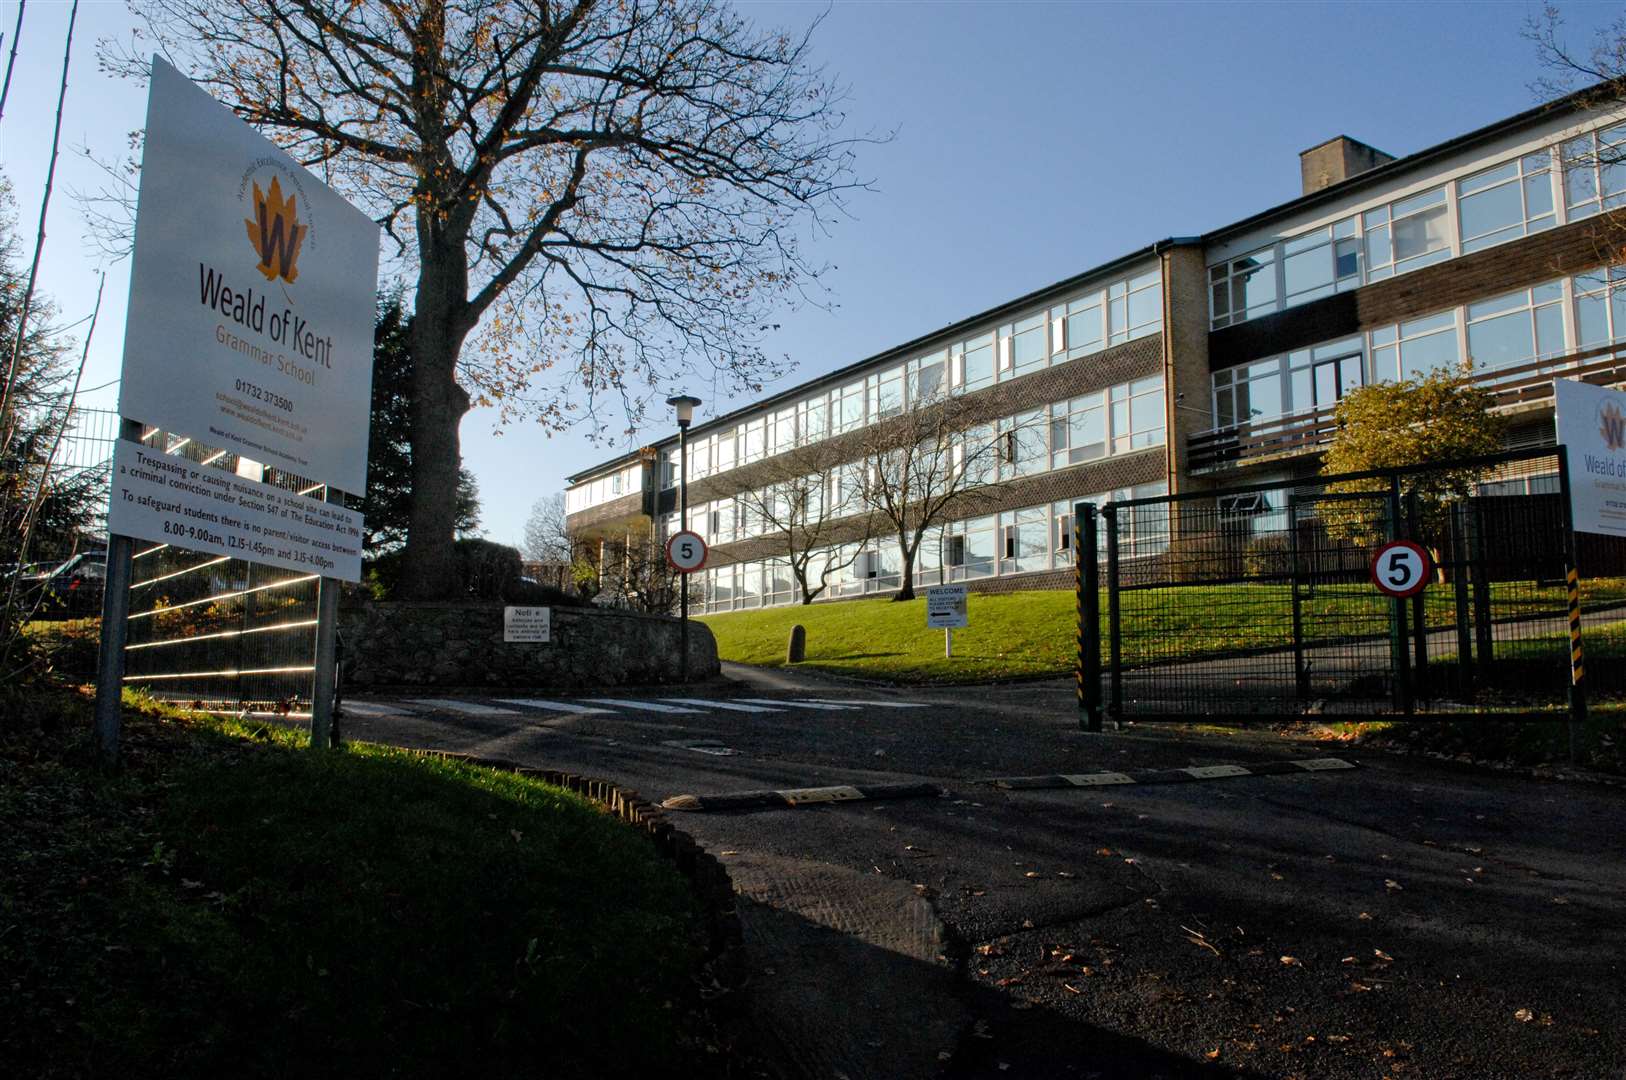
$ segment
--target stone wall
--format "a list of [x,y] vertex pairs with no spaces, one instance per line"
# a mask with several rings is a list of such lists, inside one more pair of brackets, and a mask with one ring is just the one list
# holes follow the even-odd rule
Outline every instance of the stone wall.
[[[401,688],[499,688],[565,690],[678,682],[680,623],[676,618],[591,608],[552,607],[550,644],[505,644],[503,605],[496,603],[369,602],[340,611],[342,680],[346,690]],[[689,677],[694,680],[720,673],[715,639],[704,623],[689,621]]]

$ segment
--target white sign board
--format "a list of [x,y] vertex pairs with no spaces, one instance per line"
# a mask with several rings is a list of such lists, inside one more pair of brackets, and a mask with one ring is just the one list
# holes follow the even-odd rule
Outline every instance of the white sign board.
[[323,503],[295,493],[121,439],[115,443],[108,528],[109,532],[353,582],[361,578],[362,515],[333,504]]
[[360,494],[365,488],[379,233],[375,224],[169,65],[154,57],[139,192],[119,408],[122,416],[246,456],[277,469]]
[[930,586],[926,591],[926,615],[928,628],[964,628],[968,626],[967,600],[967,585]]
[[1555,410],[1558,442],[1568,447],[1573,525],[1576,531],[1626,537],[1626,393],[1570,380],[1554,379]]
[[547,607],[517,606],[504,606],[504,643],[551,643],[551,609]]

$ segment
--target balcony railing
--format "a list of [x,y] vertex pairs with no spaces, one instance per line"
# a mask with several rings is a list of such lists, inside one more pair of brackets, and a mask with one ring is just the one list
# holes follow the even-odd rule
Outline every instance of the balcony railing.
[[[1242,465],[1254,460],[1290,454],[1311,453],[1330,442],[1337,428],[1333,408],[1328,407],[1201,432],[1188,438],[1188,469],[1193,472],[1205,472]],[[1599,385],[1612,385],[1626,381],[1626,343],[1617,343],[1581,352],[1478,372],[1470,382],[1489,390],[1496,408],[1551,398],[1553,378],[1561,376]]]

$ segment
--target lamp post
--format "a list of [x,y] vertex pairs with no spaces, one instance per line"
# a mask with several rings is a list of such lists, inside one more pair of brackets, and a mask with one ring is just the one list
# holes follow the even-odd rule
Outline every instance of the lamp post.
[[[694,408],[701,403],[700,399],[687,395],[679,395],[668,398],[667,403],[674,407],[679,431],[679,453],[678,458],[679,486],[680,531],[687,531],[687,467],[686,434],[693,417]],[[689,638],[688,615],[688,572],[678,571],[680,594],[680,681],[686,684],[688,680]]]

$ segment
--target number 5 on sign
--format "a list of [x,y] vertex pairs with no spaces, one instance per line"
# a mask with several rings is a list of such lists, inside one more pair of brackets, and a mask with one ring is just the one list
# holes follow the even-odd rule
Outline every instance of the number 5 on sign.
[[670,565],[680,573],[691,573],[703,568],[707,557],[708,550],[704,540],[697,534],[691,531],[680,531],[668,539],[666,546],[666,556]]
[[1425,549],[1412,541],[1393,541],[1380,548],[1374,556],[1371,566],[1371,580],[1382,593],[1398,598],[1412,597],[1425,588],[1432,574],[1432,563]]

